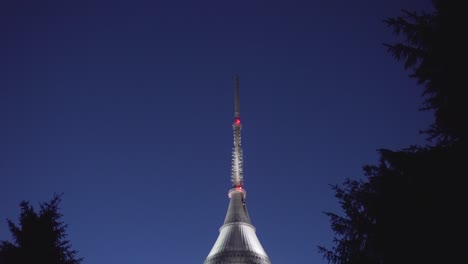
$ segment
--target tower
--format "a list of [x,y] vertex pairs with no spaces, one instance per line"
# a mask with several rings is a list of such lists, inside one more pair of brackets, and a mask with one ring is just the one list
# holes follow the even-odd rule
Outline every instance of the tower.
[[241,144],[241,134],[242,126],[240,118],[239,97],[239,77],[235,76],[235,111],[233,127],[233,134],[234,134],[232,155],[231,178],[232,186],[228,194],[230,201],[224,222],[219,231],[219,235],[213,247],[205,260],[204,264],[271,264],[270,260],[257,237],[255,228],[252,224],[248,213],[245,201],[246,197],[246,192],[243,186],[243,156]]

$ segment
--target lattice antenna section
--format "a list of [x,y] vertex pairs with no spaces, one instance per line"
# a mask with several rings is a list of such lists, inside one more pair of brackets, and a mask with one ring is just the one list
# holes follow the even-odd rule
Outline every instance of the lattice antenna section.
[[234,135],[234,144],[232,154],[232,161],[231,180],[234,187],[238,187],[243,186],[243,153],[241,145],[241,130],[242,126],[239,119],[236,119],[236,120],[233,125]]

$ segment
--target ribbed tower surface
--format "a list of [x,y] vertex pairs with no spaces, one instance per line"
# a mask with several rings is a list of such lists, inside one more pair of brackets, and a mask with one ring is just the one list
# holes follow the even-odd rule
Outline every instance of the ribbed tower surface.
[[257,237],[254,226],[252,226],[245,203],[245,190],[239,188],[235,188],[230,191],[230,201],[224,224],[220,229],[219,235],[213,247],[205,261],[204,264],[271,264],[270,260]]

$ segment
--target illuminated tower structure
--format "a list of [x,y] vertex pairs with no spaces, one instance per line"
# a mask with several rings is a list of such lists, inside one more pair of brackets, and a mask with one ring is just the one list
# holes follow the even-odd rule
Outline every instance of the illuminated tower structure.
[[241,134],[242,126],[240,118],[239,105],[239,77],[235,76],[235,113],[233,127],[234,141],[232,153],[232,163],[231,176],[232,186],[228,194],[230,201],[224,222],[219,231],[219,235],[213,247],[205,260],[204,264],[271,264],[270,260],[257,237],[255,228],[251,223],[245,202],[246,192],[243,186],[243,156],[241,144]]

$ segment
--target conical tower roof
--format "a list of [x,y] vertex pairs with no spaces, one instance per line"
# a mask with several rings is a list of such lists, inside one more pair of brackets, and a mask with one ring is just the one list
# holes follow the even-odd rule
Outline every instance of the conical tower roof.
[[256,234],[256,229],[251,223],[245,201],[246,196],[246,192],[243,186],[243,169],[242,165],[243,161],[241,143],[241,131],[242,127],[239,115],[239,86],[238,77],[236,77],[235,104],[235,120],[233,125],[234,135],[234,144],[232,158],[232,172],[231,179],[233,186],[229,193],[230,202],[225,219],[224,224],[219,231],[219,235],[213,247],[205,260],[204,264],[271,264],[271,261],[263,248]]

